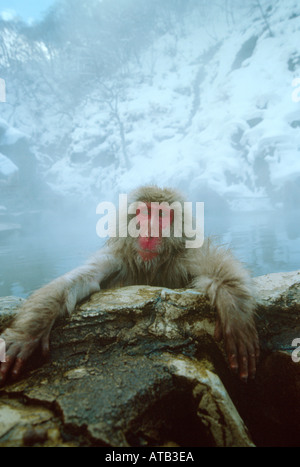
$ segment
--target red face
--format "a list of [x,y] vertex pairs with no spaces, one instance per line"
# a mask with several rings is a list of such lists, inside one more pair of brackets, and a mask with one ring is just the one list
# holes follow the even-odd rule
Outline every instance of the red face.
[[150,261],[159,255],[159,248],[162,242],[162,235],[165,230],[168,229],[173,222],[174,212],[167,206],[160,206],[149,203],[146,203],[147,209],[137,209],[137,217],[140,224],[140,236],[138,237],[139,253],[141,257],[144,261]]

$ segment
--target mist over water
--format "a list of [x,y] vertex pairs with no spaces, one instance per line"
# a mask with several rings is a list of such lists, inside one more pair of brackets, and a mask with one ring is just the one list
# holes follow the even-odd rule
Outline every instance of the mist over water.
[[226,1],[186,0],[58,0],[42,19],[31,24],[22,22],[17,16],[0,16],[0,79],[5,80],[6,102],[0,102],[0,295],[26,296],[37,288],[83,263],[104,241],[96,236],[96,205],[103,201],[117,201],[119,193],[127,193],[141,184],[154,184],[180,189],[189,201],[205,203],[205,235],[215,236],[217,242],[229,246],[255,276],[275,272],[298,270],[300,265],[300,56],[298,48],[300,24],[300,3],[294,0]]
[[[96,236],[96,221],[91,218],[83,224],[74,219],[66,224],[61,221],[56,225],[40,225],[33,231],[24,234],[19,232],[1,239],[0,248],[0,296],[7,296],[12,295],[26,297],[33,291],[59,276],[82,264],[98,249],[104,244],[104,240]],[[213,236],[216,242],[232,249],[237,257],[250,269],[252,276],[256,276],[274,272],[290,271],[299,269],[300,259],[300,226],[296,229],[292,220],[279,213],[252,212],[247,214],[231,215],[226,218],[205,216],[205,235]]]

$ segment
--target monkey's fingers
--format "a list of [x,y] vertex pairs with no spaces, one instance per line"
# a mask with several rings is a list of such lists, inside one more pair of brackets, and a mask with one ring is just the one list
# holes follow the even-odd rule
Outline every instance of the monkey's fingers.
[[33,340],[29,340],[29,342],[18,342],[14,343],[7,340],[7,349],[5,357],[6,362],[1,363],[0,370],[0,384],[3,384],[6,380],[9,374],[11,375],[12,379],[16,379],[20,374],[22,370],[25,363],[28,359],[36,347],[38,340],[37,339]]
[[42,353],[42,354],[44,358],[48,358],[49,356],[50,350],[50,346],[49,337],[50,333],[47,333],[42,339],[41,343]]
[[6,354],[5,362],[1,363],[0,368],[0,384],[3,384],[5,381],[9,372],[13,365],[15,361],[15,356]]
[[15,359],[15,362],[13,367],[11,373],[13,379],[16,379],[19,375],[20,374],[25,362],[25,360],[19,357]]
[[6,355],[6,362],[5,362],[1,364],[0,373],[0,384],[4,384],[6,380],[9,372],[12,378],[12,379],[16,379],[19,375],[25,363],[25,359],[18,357],[16,359],[15,355],[12,356]]
[[254,353],[254,358],[251,358],[251,352],[249,352],[247,347],[242,340],[237,338],[232,332],[226,332],[225,346],[228,360],[230,368],[234,373],[238,373],[240,378],[243,382],[247,382],[249,375],[252,379],[254,377],[256,370],[256,359]]
[[234,340],[232,334],[227,332],[225,335],[226,335],[225,340],[225,347],[228,360],[230,368],[235,374],[236,372],[237,374],[239,365],[238,364],[238,354],[236,345]]
[[254,350],[250,350],[248,362],[249,374],[249,378],[252,379],[255,377],[256,371],[256,357],[255,352]]
[[248,362],[248,351],[246,345],[242,342],[240,342],[238,348],[239,371],[239,375],[241,380],[245,382],[247,382],[249,374],[248,367],[249,369]]
[[259,341],[258,337],[257,332],[256,332],[252,341],[248,348],[249,358],[249,376],[252,380],[254,378],[256,373],[257,363],[259,359],[260,353]]

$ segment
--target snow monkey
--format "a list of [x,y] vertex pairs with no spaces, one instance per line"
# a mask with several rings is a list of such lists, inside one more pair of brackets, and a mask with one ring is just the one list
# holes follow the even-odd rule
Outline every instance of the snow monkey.
[[[103,249],[98,252],[84,265],[60,277],[33,293],[25,302],[10,328],[6,329],[2,336],[6,344],[6,362],[2,362],[0,368],[0,380],[3,384],[10,373],[13,379],[17,377],[25,363],[37,347],[41,346],[43,354],[47,355],[49,351],[49,338],[52,327],[58,316],[72,313],[77,303],[103,288],[119,287],[130,285],[150,285],[171,288],[192,287],[206,293],[217,312],[214,336],[217,341],[223,340],[230,368],[244,381],[254,377],[259,353],[258,337],[253,317],[254,311],[254,300],[252,295],[250,275],[228,250],[214,245],[209,239],[205,239],[202,246],[197,248],[187,248],[187,238],[184,228],[180,237],[174,234],[174,208],[168,210],[168,206],[179,205],[184,207],[184,199],[176,190],[159,188],[155,186],[144,186],[133,192],[131,199],[136,207],[136,226],[140,228],[135,235],[110,237]],[[156,236],[152,235],[153,218],[158,219]],[[163,231],[169,227],[169,236],[164,236]]]

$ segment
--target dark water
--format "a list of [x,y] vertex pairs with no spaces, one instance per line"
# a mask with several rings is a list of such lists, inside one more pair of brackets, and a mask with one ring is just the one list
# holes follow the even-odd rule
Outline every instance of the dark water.
[[[20,232],[0,237],[0,296],[14,295],[24,297],[51,280],[80,265],[96,250],[101,247],[103,241],[96,236],[96,218],[77,222],[73,220],[64,221],[53,218],[51,222],[37,222],[35,226],[23,226]],[[226,216],[226,218],[205,218],[205,235],[216,235],[218,242],[231,247],[237,256],[252,272],[254,276],[275,272],[290,271],[300,269],[300,229],[299,210],[288,214],[282,212],[254,213]]]

